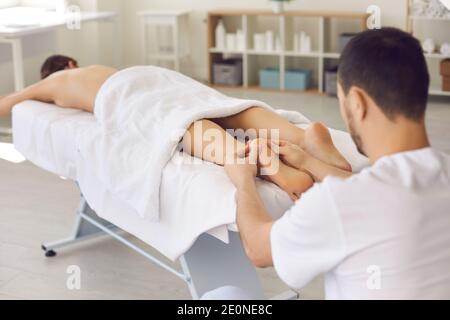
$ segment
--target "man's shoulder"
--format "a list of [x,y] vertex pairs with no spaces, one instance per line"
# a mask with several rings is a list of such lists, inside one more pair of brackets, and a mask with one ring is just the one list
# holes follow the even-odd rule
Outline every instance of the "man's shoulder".
[[437,187],[450,187],[450,155],[430,148],[413,152],[401,153],[381,159],[371,166],[364,169],[348,178],[328,177],[321,183],[322,192],[327,192],[331,194],[333,198],[351,198],[355,201],[369,197],[370,200],[394,189],[407,192],[410,190],[415,191],[434,186]]
[[355,173],[351,176],[347,178],[344,178],[332,176],[325,178],[321,184],[321,187],[325,189],[344,188],[359,188],[365,185],[372,180],[374,175],[372,166],[364,169],[360,173]]

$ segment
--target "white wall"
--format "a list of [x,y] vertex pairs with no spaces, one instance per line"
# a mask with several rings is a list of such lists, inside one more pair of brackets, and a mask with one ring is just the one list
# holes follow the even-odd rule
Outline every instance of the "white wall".
[[[185,72],[199,79],[205,79],[207,74],[206,29],[206,15],[209,10],[226,8],[259,9],[270,9],[270,4],[268,0],[69,0],[69,4],[78,4],[85,10],[112,10],[120,12],[119,18],[122,23],[122,34],[111,34],[111,30],[106,26],[97,26],[93,24],[84,24],[81,31],[63,31],[26,38],[24,42],[26,69],[26,79],[29,84],[39,79],[39,66],[47,55],[57,52],[70,55],[76,58],[83,64],[99,63],[110,64],[112,60],[111,44],[116,43],[118,38],[122,44],[123,66],[130,66],[140,63],[139,46],[139,30],[136,12],[140,10],[157,9],[188,9],[192,11],[190,41],[192,45],[192,60]],[[382,13],[382,24],[404,28],[406,13],[406,0],[297,0],[288,5],[288,9],[321,10],[340,10],[365,11],[368,6],[372,4],[380,6]],[[13,91],[12,70],[9,47],[0,44],[0,94]],[[101,49],[95,50],[99,41]]]

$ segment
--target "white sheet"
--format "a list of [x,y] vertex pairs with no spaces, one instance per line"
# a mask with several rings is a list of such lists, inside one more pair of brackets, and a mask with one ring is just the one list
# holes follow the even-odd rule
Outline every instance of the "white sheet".
[[152,66],[139,66],[120,71],[108,79],[98,93],[95,104],[95,118],[99,124],[79,133],[77,139],[79,155],[77,178],[83,190],[86,175],[95,172],[99,181],[113,194],[133,208],[142,218],[158,221],[160,217],[160,188],[163,169],[171,158],[176,148],[189,126],[195,121],[207,118],[216,118],[232,115],[254,106],[271,109],[267,104],[258,101],[238,99],[226,96],[215,90],[177,72],[163,68]]
[[[234,188],[230,183],[222,168],[212,164],[192,165],[190,156],[176,153],[163,172],[161,188],[161,219],[157,224],[136,215],[130,206],[113,195],[102,187],[98,179],[93,173],[85,175],[83,192],[89,204],[100,216],[139,238],[159,251],[170,259],[175,260],[190,248],[200,234],[208,231],[223,241],[228,242],[227,226],[235,222],[235,209]],[[28,101],[16,106],[13,111],[13,130],[15,147],[29,160],[43,169],[74,180],[77,175],[76,161],[77,151],[75,138],[79,130],[84,131],[92,126],[96,126],[95,118],[90,114],[70,109],[64,109],[40,102]],[[288,196],[273,184],[259,181],[258,188],[264,202],[273,217],[279,217],[293,204]],[[348,134],[332,130],[333,140],[353,166],[356,171],[367,165],[366,160],[358,154]],[[307,119],[296,113],[289,113],[291,117],[296,117],[306,124]],[[184,164],[180,159],[188,159]]]

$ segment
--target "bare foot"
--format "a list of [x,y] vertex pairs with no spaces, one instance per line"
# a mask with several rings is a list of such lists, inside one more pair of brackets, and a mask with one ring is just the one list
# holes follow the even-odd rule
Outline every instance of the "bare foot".
[[304,172],[291,167],[282,162],[274,152],[268,146],[267,141],[259,139],[252,142],[250,147],[252,148],[259,147],[259,156],[258,161],[260,169],[260,177],[275,184],[288,193],[291,199],[295,201],[299,199],[301,195],[313,186],[314,182],[310,176]]
[[329,130],[321,123],[312,123],[309,127],[305,129],[305,143],[304,148],[306,152],[307,152],[316,158],[328,164],[339,168],[348,171],[352,171],[352,167],[336,148],[333,143]]

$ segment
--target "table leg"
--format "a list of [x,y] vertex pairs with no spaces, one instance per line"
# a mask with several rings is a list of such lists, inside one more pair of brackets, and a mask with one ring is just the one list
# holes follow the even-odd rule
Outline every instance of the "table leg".
[[180,50],[179,46],[180,42],[179,35],[179,25],[178,20],[176,17],[173,26],[173,36],[174,44],[173,42],[174,50],[174,63],[175,71],[180,72]]
[[20,38],[12,39],[4,39],[0,38],[0,43],[5,43],[11,45],[12,53],[13,65],[14,79],[15,91],[20,91],[25,87],[24,74],[23,58],[22,41]]
[[113,26],[113,32],[114,34],[112,38],[117,40],[113,41],[112,47],[113,46],[112,50],[114,51],[114,60],[115,68],[120,69],[122,66],[122,50],[121,33],[120,22],[118,17],[114,17],[111,21],[111,22]]
[[19,37],[18,39],[11,39],[13,59],[14,75],[15,87],[15,91],[19,91],[23,89],[25,87],[24,72],[23,50],[22,49],[22,41]]
[[233,286],[241,288],[247,292],[250,296],[256,299],[265,299],[264,293],[254,266],[250,262],[245,253],[238,233],[229,232],[230,238],[230,243],[226,244],[219,240],[207,234],[201,235],[189,251],[185,253],[181,259],[181,263],[184,274],[190,277],[189,287],[193,300],[199,299],[206,293],[212,290],[225,286]]
[[147,60],[147,26],[146,21],[144,16],[141,20],[141,33],[140,31],[141,37],[141,62],[143,65],[147,65],[148,61]]

